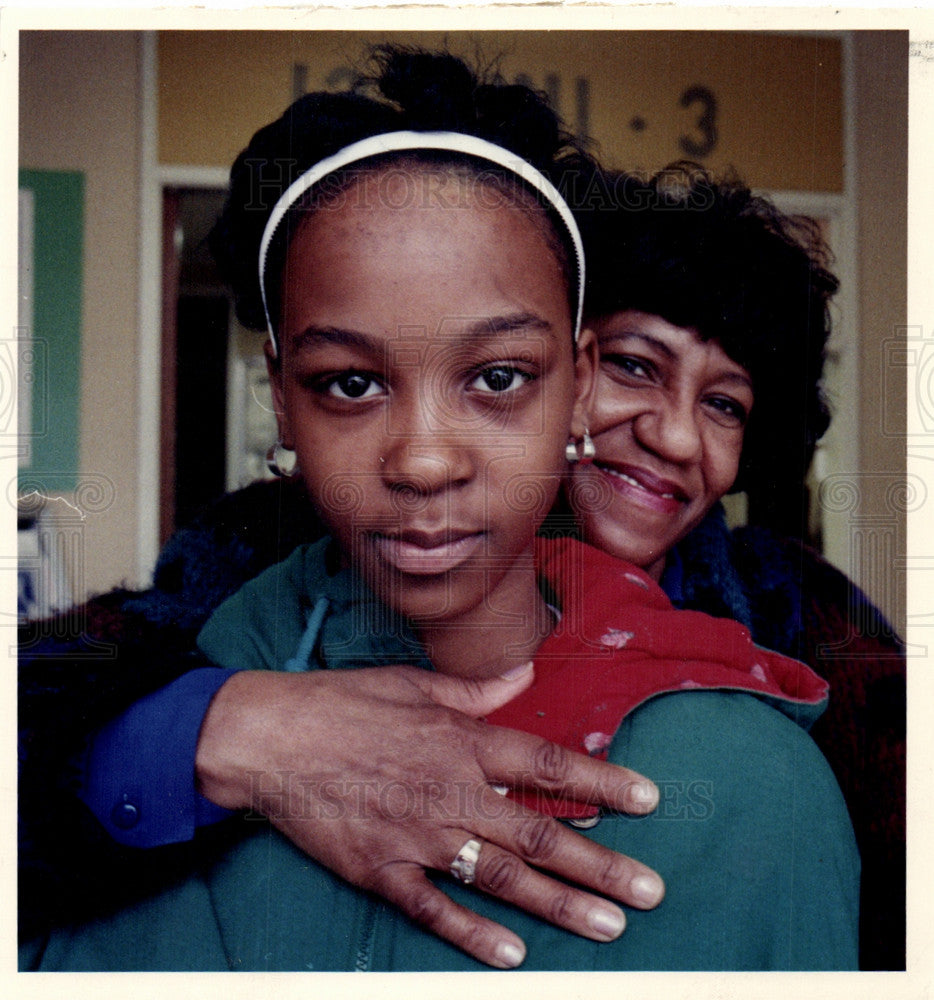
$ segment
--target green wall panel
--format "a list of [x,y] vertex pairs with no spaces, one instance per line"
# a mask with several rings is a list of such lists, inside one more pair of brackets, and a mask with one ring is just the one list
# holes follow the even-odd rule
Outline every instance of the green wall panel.
[[61,491],[75,490],[79,465],[79,430],[82,306],[84,176],[81,172],[20,170],[19,186],[33,192],[33,311],[29,342],[21,338],[19,351],[20,379],[27,378],[32,396],[29,461],[19,469],[21,489],[46,488]]

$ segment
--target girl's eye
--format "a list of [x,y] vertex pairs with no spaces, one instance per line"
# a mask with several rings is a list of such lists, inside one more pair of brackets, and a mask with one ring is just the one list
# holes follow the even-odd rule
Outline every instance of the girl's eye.
[[345,372],[328,380],[323,387],[327,394],[338,399],[358,399],[370,397],[379,393],[381,388],[375,379],[365,374],[356,372]]
[[707,399],[706,404],[714,410],[720,420],[733,426],[744,426],[748,418],[748,412],[745,406],[730,397],[714,396]]
[[478,390],[482,392],[499,393],[514,391],[531,380],[532,375],[505,364],[484,369],[470,382],[470,388]]

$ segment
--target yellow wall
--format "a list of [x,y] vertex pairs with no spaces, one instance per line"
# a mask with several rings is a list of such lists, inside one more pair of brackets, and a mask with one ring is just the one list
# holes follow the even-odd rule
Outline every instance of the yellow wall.
[[[390,40],[450,49],[489,64],[495,60],[508,80],[524,73],[536,87],[557,94],[557,108],[573,130],[586,124],[607,164],[654,170],[687,155],[678,142],[682,137],[702,145],[708,136],[697,122],[707,107],[701,99],[684,108],[679,100],[690,87],[703,86],[715,97],[716,146],[702,161],[717,170],[734,165],[752,186],[772,190],[840,191],[843,186],[841,44],[835,37],[728,32],[628,32],[594,31],[434,33],[316,32],[164,32],[159,38],[160,163],[228,166],[256,129],[281,113],[293,97],[293,65],[305,66],[307,90],[345,87],[370,44]],[[586,87],[587,121],[581,121],[579,88]],[[637,132],[632,123],[639,117],[646,127]]]

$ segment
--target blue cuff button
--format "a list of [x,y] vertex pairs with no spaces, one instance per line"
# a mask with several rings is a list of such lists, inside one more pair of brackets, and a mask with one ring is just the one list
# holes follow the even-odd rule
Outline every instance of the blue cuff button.
[[114,825],[120,829],[127,830],[135,826],[139,821],[140,816],[138,808],[128,800],[128,796],[124,795],[123,800],[115,805],[111,813],[111,820]]

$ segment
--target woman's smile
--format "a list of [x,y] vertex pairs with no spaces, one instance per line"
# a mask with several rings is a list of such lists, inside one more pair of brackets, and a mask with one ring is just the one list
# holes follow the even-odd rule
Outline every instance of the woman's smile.
[[677,514],[689,499],[687,492],[677,483],[671,480],[662,478],[645,469],[633,465],[605,462],[597,460],[594,465],[606,478],[611,488],[622,497],[661,513],[670,515]]

